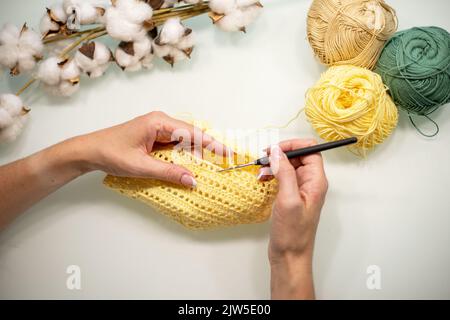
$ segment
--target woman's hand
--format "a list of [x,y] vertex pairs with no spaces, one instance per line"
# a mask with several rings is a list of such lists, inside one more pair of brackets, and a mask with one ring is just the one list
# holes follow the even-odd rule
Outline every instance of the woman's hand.
[[172,118],[161,112],[153,112],[134,119],[126,123],[73,139],[75,143],[87,146],[85,153],[87,170],[100,170],[113,175],[149,178],[154,178],[179,184],[189,187],[195,187],[196,182],[191,172],[183,167],[165,162],[149,157],[149,154],[156,145],[182,141],[184,143],[189,142],[210,149],[214,148],[216,152],[225,153],[224,147],[197,128],[187,123]]
[[96,170],[101,170],[112,175],[159,179],[183,185],[187,187],[195,187],[196,182],[191,172],[184,167],[160,161],[149,156],[149,152],[158,144],[166,144],[183,140],[183,147],[189,145],[201,146],[222,154],[226,154],[225,147],[195,127],[182,121],[176,120],[161,112],[153,112],[120,125],[89,134],[70,139],[48,148],[28,157],[0,167],[0,230],[19,214],[67,183],[86,173]]
[[[309,146],[316,143],[311,140],[303,140],[298,139],[283,142],[270,148],[270,170],[278,181],[279,185],[279,191],[273,208],[269,252],[269,259],[272,270],[272,298],[314,298],[314,292],[312,278],[312,258],[315,236],[321,212],[328,186],[320,153],[289,160],[284,153],[288,151]],[[267,172],[267,168],[263,168],[262,173]]]

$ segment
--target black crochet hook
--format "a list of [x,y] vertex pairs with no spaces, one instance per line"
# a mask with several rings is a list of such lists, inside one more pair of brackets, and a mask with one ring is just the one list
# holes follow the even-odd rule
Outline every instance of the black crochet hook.
[[[357,142],[357,137],[352,137],[350,138],[325,143],[289,151],[285,153],[288,159],[305,156],[324,151],[353,144]],[[260,166],[269,165],[270,161],[268,156],[257,159],[252,162],[220,170],[219,172],[227,171],[237,169],[243,168],[248,166],[257,165],[262,165]]]

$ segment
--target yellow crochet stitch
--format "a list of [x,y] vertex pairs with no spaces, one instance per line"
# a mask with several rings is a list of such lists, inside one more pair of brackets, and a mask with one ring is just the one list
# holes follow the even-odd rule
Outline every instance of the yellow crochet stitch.
[[[216,164],[218,159],[205,149],[203,159],[197,158],[187,151],[168,148],[152,151],[151,156],[164,161],[183,165],[193,173],[198,184],[195,190],[152,179],[142,179],[108,176],[104,179],[104,184],[127,196],[144,202],[155,208],[176,221],[191,229],[208,229],[216,227],[263,222],[270,216],[272,204],[277,192],[277,185],[275,180],[268,182],[260,182],[256,180],[257,167],[251,167],[244,169],[225,172],[217,172],[228,164]],[[247,155],[245,160],[251,160]]]

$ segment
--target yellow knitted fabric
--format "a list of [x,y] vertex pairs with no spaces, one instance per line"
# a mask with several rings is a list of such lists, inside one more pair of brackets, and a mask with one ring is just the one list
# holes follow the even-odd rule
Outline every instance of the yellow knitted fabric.
[[[245,169],[222,172],[217,171],[224,167],[228,167],[226,163],[219,165],[209,161],[220,162],[205,150],[203,159],[197,158],[187,151],[169,148],[152,151],[151,156],[160,160],[182,165],[193,173],[198,184],[196,188],[191,189],[173,184],[152,179],[143,179],[116,177],[108,175],[104,181],[105,185],[129,197],[142,201],[187,227],[193,229],[207,229],[217,227],[263,222],[270,216],[272,204],[277,192],[277,185],[275,180],[268,182],[260,182],[256,180],[257,167],[250,167]],[[247,155],[245,160],[251,160]]]

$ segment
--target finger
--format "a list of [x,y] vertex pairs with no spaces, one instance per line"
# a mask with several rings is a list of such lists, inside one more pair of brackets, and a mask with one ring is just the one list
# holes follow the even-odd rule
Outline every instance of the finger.
[[[314,139],[293,139],[280,142],[279,145],[283,152],[286,152],[311,146],[318,144]],[[322,157],[320,153],[316,153],[309,155],[290,159],[292,165],[296,168],[303,165],[308,165],[319,166],[323,167],[323,162]]]
[[145,178],[152,178],[173,183],[181,185],[188,187],[196,187],[197,183],[192,173],[184,167],[177,165],[161,161],[151,157],[146,157],[146,159],[141,170]]
[[272,171],[270,167],[263,167],[258,170],[257,179],[258,180],[262,182],[264,181],[268,181],[273,179],[273,175]]
[[209,135],[204,133],[201,129],[183,121],[175,119],[163,113],[159,112],[156,115],[158,121],[157,130],[156,141],[162,143],[172,142],[176,141],[183,142],[183,143],[187,149],[192,145],[205,148],[219,155],[226,156],[233,154],[232,150],[216,140]]
[[294,168],[284,153],[278,145],[271,146],[270,159],[270,167],[274,175],[279,183],[279,195],[284,199],[291,201],[295,201],[299,198],[297,180],[296,173]]

